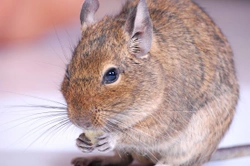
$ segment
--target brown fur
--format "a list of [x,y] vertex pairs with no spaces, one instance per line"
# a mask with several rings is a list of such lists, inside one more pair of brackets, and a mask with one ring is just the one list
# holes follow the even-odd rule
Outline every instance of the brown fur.
[[[211,155],[216,149],[221,139],[227,130],[233,118],[238,98],[238,85],[235,74],[231,48],[220,30],[213,22],[208,15],[190,0],[147,0],[151,19],[153,24],[153,42],[148,58],[138,58],[133,56],[128,48],[129,34],[123,29],[129,12],[137,5],[138,1],[127,2],[120,14],[114,17],[106,16],[99,22],[83,28],[81,40],[75,50],[71,61],[68,67],[71,79],[65,78],[62,84],[62,92],[68,104],[68,114],[71,122],[82,128],[87,121],[91,124],[93,129],[101,129],[107,132],[115,133],[118,137],[115,149],[120,155],[131,154],[133,158],[158,165],[185,166],[200,165],[209,160]],[[121,76],[115,84],[106,85],[102,84],[103,74],[109,66],[116,66],[121,70]]]

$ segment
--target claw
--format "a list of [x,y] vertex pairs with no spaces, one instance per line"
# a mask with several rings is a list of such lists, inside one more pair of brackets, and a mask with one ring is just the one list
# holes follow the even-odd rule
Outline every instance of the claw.
[[105,133],[102,135],[95,138],[98,140],[102,140],[108,137],[108,135],[109,134]]
[[91,147],[94,145],[90,142],[86,142],[78,138],[76,141],[77,145],[83,147]]
[[111,149],[110,144],[108,139],[103,139],[99,141],[96,146],[97,150],[101,152],[105,152]]
[[93,145],[90,140],[86,137],[84,133],[82,133],[76,141],[76,144],[79,149],[83,152],[85,153],[89,153],[93,151],[94,149]]
[[110,151],[111,147],[107,147],[106,149],[98,149],[99,152],[106,152]]
[[98,147],[102,146],[106,144],[109,144],[109,141],[106,139],[102,139],[104,140],[99,140],[101,141],[97,142],[96,147]]
[[95,149],[93,148],[85,148],[77,147],[84,153],[90,153]]
[[79,136],[78,140],[79,139],[87,144],[92,145],[91,140],[90,140],[86,137],[85,133],[83,133]]

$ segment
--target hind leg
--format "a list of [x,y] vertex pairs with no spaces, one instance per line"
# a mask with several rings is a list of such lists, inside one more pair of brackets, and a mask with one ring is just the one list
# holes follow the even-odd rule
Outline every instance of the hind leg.
[[75,166],[128,166],[131,162],[132,164],[133,159],[131,155],[128,155],[120,156],[117,154],[113,155],[115,156],[97,156],[85,158],[86,157],[81,157],[73,159],[71,163]]

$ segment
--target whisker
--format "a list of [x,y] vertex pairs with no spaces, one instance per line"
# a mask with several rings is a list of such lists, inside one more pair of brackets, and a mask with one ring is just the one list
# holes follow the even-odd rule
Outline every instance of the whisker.
[[[61,48],[62,49],[65,60],[68,60],[66,53],[65,55],[66,52],[64,46],[63,47],[62,43],[61,39],[60,39],[57,31],[55,27],[54,26],[55,33]],[[66,63],[65,63],[61,57],[60,55],[59,57],[64,64],[68,64]]]
[[0,91],[1,92],[8,93],[22,96],[29,97],[41,100],[55,103],[66,106],[68,105],[57,101],[56,101],[44,98],[31,95],[18,93],[9,91],[1,90]]
[[58,65],[47,62],[43,61],[36,61],[36,62],[48,65],[55,67],[57,67],[63,70],[65,70],[65,67]]
[[[41,129],[50,125],[52,125],[57,122],[58,124],[58,120],[60,122],[64,120],[66,121],[66,120],[70,121],[69,120],[68,118],[54,118],[54,119],[47,121],[46,122],[39,126],[35,126],[33,125],[35,124],[31,125],[35,127],[31,129],[27,132],[21,137],[19,138],[18,142],[20,142],[34,134],[41,131]],[[14,142],[17,143],[17,142],[18,141]]]
[[[65,130],[69,128],[72,124],[69,120],[67,120],[69,121],[66,120],[62,121],[54,126],[53,127],[55,128],[51,128],[51,130],[46,132],[47,137],[51,134],[53,135],[48,139],[46,143],[47,143],[54,137],[61,132],[62,132],[63,128]],[[46,137],[44,137],[43,141],[45,141]],[[46,134],[42,135],[43,136]]]
[[63,117],[68,118],[67,115],[63,114],[51,114],[48,112],[49,113],[45,113],[48,115],[39,116],[37,115],[42,114],[44,113],[39,113],[30,115],[16,119],[9,121],[5,123],[1,124],[2,125],[12,124],[14,122],[22,120],[26,120],[24,121],[23,121],[17,124],[6,129],[0,132],[6,132],[14,128],[27,123],[38,120],[49,118],[59,117]]
[[[140,143],[140,145],[141,143],[143,147],[147,147],[147,144],[146,144],[136,137],[135,137],[134,133],[133,136],[131,133],[127,132],[123,133],[125,134],[129,137],[136,142]],[[153,161],[158,161],[157,157],[148,149],[146,148],[142,149],[146,151],[147,151],[150,156],[147,156]],[[133,150],[134,151],[132,147],[131,150]],[[113,127],[115,126],[110,126]],[[116,127],[115,129],[117,129]],[[119,132],[119,129],[118,130]]]
[[61,107],[53,106],[39,105],[13,105],[11,106],[5,106],[5,108],[41,108],[50,109],[54,109],[67,110],[67,107]]
[[[76,46],[75,47],[76,44],[73,45],[72,39],[67,30],[65,28],[65,31],[69,39],[68,42],[69,40],[69,48],[71,52],[74,52],[74,50]],[[68,62],[69,61],[71,60],[67,58],[70,58],[66,56],[65,58]]]
[[69,121],[68,119],[65,119],[57,123],[43,132],[41,133],[43,134],[41,134],[32,142],[27,146],[26,150],[30,147],[36,142],[49,132],[57,127],[58,127],[57,125],[59,125],[59,128],[61,126],[63,126],[66,122],[66,124],[70,122]]

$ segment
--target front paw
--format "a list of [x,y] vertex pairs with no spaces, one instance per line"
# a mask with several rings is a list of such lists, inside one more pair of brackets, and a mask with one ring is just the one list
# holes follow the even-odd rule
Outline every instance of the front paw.
[[91,142],[86,136],[85,133],[83,133],[77,138],[76,143],[77,147],[83,152],[85,153],[89,153],[93,151],[94,150],[94,146]]
[[116,144],[116,140],[115,136],[105,133],[104,135],[103,133],[103,135],[96,138],[97,140],[97,142],[95,146],[98,151],[101,152],[105,152],[105,153],[113,150]]

